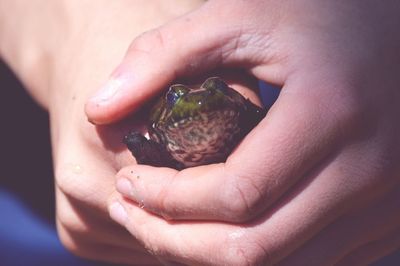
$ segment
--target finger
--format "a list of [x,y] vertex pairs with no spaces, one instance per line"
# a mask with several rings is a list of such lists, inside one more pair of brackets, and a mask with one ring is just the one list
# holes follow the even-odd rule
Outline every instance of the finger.
[[[358,170],[364,168],[367,162],[379,161],[375,154],[371,154],[360,160],[357,165],[348,166],[348,161],[355,156],[353,146],[330,162],[322,166],[289,193],[272,209],[250,223],[242,224],[227,224],[214,222],[182,221],[168,221],[147,212],[127,199],[117,195],[113,195],[113,200],[110,204],[109,210],[112,218],[123,225],[149,249],[166,259],[191,264],[207,264],[248,265],[274,265],[313,239],[318,238],[318,234],[345,214],[361,205],[385,193],[394,184],[381,184],[381,180],[361,184],[367,177]],[[381,176],[382,172],[374,166],[375,170],[368,169],[371,176]],[[377,226],[382,222],[377,215],[378,222]],[[363,229],[370,229],[367,224]],[[391,223],[397,225],[396,220]],[[219,252],[214,252],[217,247]],[[388,213],[394,213],[387,209]],[[338,243],[334,241],[333,246]]]
[[[206,70],[210,71],[221,65],[225,67],[235,66],[239,61],[242,66],[250,67],[260,61],[260,52],[264,55],[269,42],[269,35],[254,33],[251,38],[247,35],[242,35],[243,27],[243,20],[252,20],[251,12],[248,8],[240,7],[246,3],[231,5],[223,1],[208,1],[199,9],[161,27],[145,33],[134,40],[121,64],[116,68],[109,81],[87,102],[86,111],[89,120],[98,124],[109,123],[121,119],[144,103],[152,96],[158,93],[179,77],[188,77],[201,74]],[[268,32],[272,26],[272,22],[266,22],[264,29]],[[233,19],[232,12],[237,13],[242,19]],[[270,82],[277,83],[275,79]],[[278,75],[270,75],[275,78]],[[263,59],[269,57],[265,55]]]
[[85,242],[90,238],[92,242],[104,243],[129,248],[133,250],[142,250],[142,248],[136,240],[131,235],[126,232],[126,229],[117,224],[110,219],[107,212],[95,210],[85,203],[69,197],[62,193],[56,188],[56,200],[57,215],[56,219],[58,224],[58,228],[62,228],[75,238],[78,238]]
[[345,215],[321,231],[317,236],[313,238],[284,260],[280,262],[280,265],[293,265],[300,260],[303,265],[337,265],[340,260],[339,265],[366,265],[380,257],[391,252],[396,248],[400,247],[400,215],[398,211],[400,207],[400,197],[397,190],[387,195],[376,203],[372,204],[369,202],[362,208]]
[[[111,220],[108,215],[107,210],[106,199],[113,190],[113,181],[109,177],[115,175],[115,169],[108,162],[106,154],[93,157],[88,155],[87,143],[83,144],[75,138],[75,133],[81,133],[73,131],[72,135],[64,136],[60,139],[68,141],[58,141],[54,152],[56,175],[56,200],[58,229],[61,241],[65,244],[68,249],[72,249],[76,252],[86,252],[89,247],[96,246],[96,242],[100,245],[109,246],[113,245],[122,249],[129,249],[132,255],[138,252],[146,253],[139,243],[125,229]],[[98,143],[91,143],[100,140],[96,139],[89,143],[94,144],[91,148],[98,146]],[[59,134],[67,134],[72,132],[64,131]],[[81,143],[81,145],[71,145],[71,143]],[[109,253],[108,258],[113,257]],[[92,248],[92,255],[95,256]],[[68,236],[68,240],[63,238]],[[113,158],[117,157],[114,153]],[[74,241],[70,241],[72,237]],[[104,166],[99,168],[100,165]]]
[[[243,263],[246,258],[241,256],[240,251],[243,247],[238,239],[242,238],[246,230],[228,224],[208,223],[174,223],[168,222],[159,217],[150,214],[139,207],[126,200],[116,193],[110,198],[109,207],[110,216],[116,221],[125,226],[133,235],[139,239],[151,254],[159,258],[163,263],[167,262],[182,263],[186,265],[244,265]],[[259,248],[254,248],[252,252],[259,252]]]
[[[68,130],[68,126],[55,134],[58,139],[54,141],[54,151],[53,156],[55,163],[55,184],[57,189],[70,198],[79,200],[83,202],[94,210],[101,212],[107,209],[106,202],[103,200],[114,190],[113,185],[113,181],[109,176],[114,176],[118,169],[125,163],[130,156],[127,151],[119,152],[124,147],[120,140],[123,136],[123,132],[127,130],[125,125],[117,125],[114,127],[103,127],[99,129],[85,121],[79,130]],[[137,121],[132,122],[138,128]]]
[[[253,265],[257,263],[264,265],[277,263],[318,235],[323,229],[351,210],[385,193],[394,184],[382,184],[381,180],[370,181],[371,177],[381,176],[388,173],[375,165],[368,171],[369,176],[362,171],[367,163],[376,162],[380,164],[379,154],[365,152],[373,148],[368,145],[363,150],[353,147],[344,150],[314,171],[270,210],[250,223],[237,225],[212,222],[168,221],[145,211],[128,200],[124,200],[119,196],[115,196],[120,205],[112,205],[109,210],[113,219],[126,226],[128,230],[146,245],[150,249],[155,250],[158,256],[163,256],[169,259],[187,263],[186,258],[195,258],[195,263],[204,263],[216,260],[215,264],[242,265],[237,260],[246,260],[246,264]],[[367,156],[358,160],[356,164],[348,165],[348,161],[359,152]],[[235,261],[231,261],[230,252],[238,255]],[[213,251],[219,245],[218,254]],[[192,254],[192,248],[196,250],[196,254]],[[209,204],[209,208],[215,207]],[[223,258],[228,259],[224,263]],[[234,239],[230,238],[233,233]],[[127,213],[123,214],[124,209]]]
[[284,88],[283,93],[267,116],[243,141],[225,163],[186,169],[180,172],[169,169],[148,167],[137,165],[127,167],[118,174],[117,189],[126,196],[141,203],[147,209],[172,219],[214,219],[228,221],[242,221],[251,219],[266,209],[299,180],[311,169],[325,160],[341,146],[342,137],[339,131],[349,123],[349,114],[337,112],[332,113],[320,107],[322,100],[316,101],[316,97],[311,95],[304,97],[296,93],[286,93]]

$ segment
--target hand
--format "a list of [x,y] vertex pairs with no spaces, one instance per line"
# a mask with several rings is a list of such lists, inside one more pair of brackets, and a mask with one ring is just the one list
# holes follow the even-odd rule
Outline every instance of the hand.
[[400,171],[398,161],[400,157],[400,126],[398,122],[400,94],[398,88],[400,78],[398,74],[400,38],[397,33],[400,23],[398,14],[400,8],[395,1],[319,1],[315,0],[287,1],[217,1],[211,0],[194,12],[147,33],[134,40],[125,57],[106,86],[87,103],[86,111],[90,119],[98,124],[107,124],[125,117],[177,78],[185,77],[223,67],[242,67],[259,79],[282,86],[281,94],[266,118],[249,134],[225,163],[191,168],[179,172],[166,168],[132,165],[119,172],[116,185],[119,192],[111,196],[109,208],[111,216],[124,226],[150,250],[163,260],[191,264],[234,265],[274,264],[293,265],[367,264],[400,247]]
[[[122,227],[111,220],[107,210],[107,199],[115,190],[113,177],[122,166],[133,162],[130,153],[123,149],[122,138],[128,129],[142,125],[137,116],[113,126],[96,127],[87,121],[84,111],[84,104],[89,94],[105,80],[112,68],[122,56],[132,37],[160,24],[196,6],[200,2],[192,1],[155,1],[146,4],[136,1],[98,1],[94,2],[70,1],[34,1],[30,4],[23,1],[0,1],[7,14],[0,14],[2,20],[0,36],[2,55],[13,68],[32,94],[50,112],[54,165],[56,182],[57,214],[57,225],[60,238],[64,245],[75,254],[90,259],[118,263],[141,265],[159,265],[158,260],[148,253],[144,247]],[[13,23],[14,17],[25,18],[24,23],[20,24]],[[173,3],[180,5],[177,9]]]

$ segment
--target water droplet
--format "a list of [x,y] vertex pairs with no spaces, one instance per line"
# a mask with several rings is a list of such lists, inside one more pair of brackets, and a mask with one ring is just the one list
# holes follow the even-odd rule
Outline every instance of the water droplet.
[[73,164],[72,167],[72,169],[73,173],[79,175],[83,173],[83,169],[81,165],[77,164]]
[[144,206],[144,202],[145,201],[141,200],[138,202],[138,206],[142,209],[144,209],[145,205]]

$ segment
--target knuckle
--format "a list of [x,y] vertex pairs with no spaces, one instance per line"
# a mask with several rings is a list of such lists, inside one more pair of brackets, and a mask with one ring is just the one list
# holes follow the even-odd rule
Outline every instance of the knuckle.
[[57,221],[57,230],[61,244],[70,252],[76,256],[82,258],[91,260],[108,262],[117,263],[119,266],[122,263],[121,258],[115,255],[114,251],[120,248],[113,245],[109,245],[107,242],[103,242],[92,238],[87,236],[82,236],[71,231],[67,228]]
[[143,242],[145,250],[151,255],[156,257],[163,258],[167,258],[171,256],[171,255],[167,248],[166,248],[161,245],[159,240],[149,236],[149,232],[145,238],[144,236]]
[[58,190],[64,195],[68,198],[77,202],[85,202],[89,204],[93,203],[94,207],[96,205],[94,202],[98,197],[97,195],[102,192],[96,184],[94,184],[94,179],[89,175],[84,173],[79,164],[68,163],[61,166],[56,169],[55,178],[55,185]]
[[57,222],[70,232],[79,235],[89,235],[93,230],[93,214],[96,214],[95,204],[90,201],[94,201],[87,187],[86,189],[79,179],[73,178],[67,174],[63,173],[61,174],[56,174],[56,191],[57,195],[56,210],[56,216]]
[[90,239],[96,236],[96,229],[95,225],[86,219],[86,216],[81,215],[78,210],[75,210],[74,207],[70,206],[69,203],[62,199],[57,202],[57,209],[56,216],[57,226],[63,230],[63,231],[68,232],[68,236],[71,237],[85,239]]
[[67,165],[64,169],[60,167],[56,169],[55,178],[55,182],[56,188],[57,188],[66,195],[71,196],[77,195],[82,190],[82,186],[79,184],[79,178],[77,178],[75,174],[73,174],[74,169],[71,169],[72,171],[67,170],[66,168],[76,168],[77,171],[79,166]]
[[169,255],[171,250],[169,248],[168,244],[164,243],[160,238],[159,235],[155,234],[154,233],[150,228],[146,228],[142,239],[144,242],[145,248],[153,255],[160,257],[164,257]]
[[259,203],[262,198],[262,194],[253,180],[252,176],[248,176],[232,174],[227,177],[229,181],[226,188],[222,194],[222,207],[223,205],[227,216],[231,219],[236,222],[242,222],[247,221],[253,218],[257,213]]
[[168,37],[166,33],[161,29],[158,28],[147,31],[143,33],[134,40],[130,45],[128,49],[129,52],[136,52],[148,54],[153,53],[155,49],[163,49],[168,41]]
[[224,245],[223,256],[227,260],[226,264],[231,265],[245,266],[262,265],[272,265],[269,254],[268,254],[263,246],[254,241],[250,241],[247,239],[240,238],[233,241],[230,240]]
[[[186,242],[183,236],[173,235],[175,236],[167,238],[163,234],[158,232],[151,227],[147,226],[147,224],[143,224],[138,231],[138,235],[135,235],[144,248],[149,254],[158,258],[164,258],[166,259],[179,257],[184,254],[185,250],[188,250],[189,243]],[[185,241],[188,245],[184,245]]]
[[269,57],[273,56],[265,52],[269,47],[271,42],[270,37],[263,34],[255,33],[249,34],[243,33],[247,30],[243,30],[242,26],[238,26],[233,30],[231,34],[224,43],[221,50],[221,57],[222,62],[229,62],[231,58],[243,58],[244,54],[251,62],[265,62]]
[[157,195],[156,199],[154,203],[154,209],[158,211],[164,218],[168,220],[177,219],[181,217],[186,211],[184,207],[180,207],[180,204],[178,203],[173,190],[169,189],[174,186],[173,182],[177,179],[175,178],[171,178],[171,180],[169,184],[165,185],[162,187]]
[[59,239],[62,245],[70,252],[76,256],[89,259],[94,259],[96,258],[92,251],[94,249],[88,246],[90,244],[85,244],[84,245],[82,241],[77,241],[73,235],[61,224],[57,220],[58,226],[57,224],[57,229],[59,237]]
[[373,116],[368,116],[368,119],[365,119],[365,110],[368,109],[364,106],[363,101],[361,101],[354,96],[348,93],[354,90],[345,85],[344,87],[348,90],[342,89],[336,93],[328,92],[329,94],[323,99],[319,100],[319,108],[321,112],[323,118],[332,122],[331,125],[337,129],[340,130],[343,135],[348,134],[356,133],[357,129],[365,130],[365,125],[363,123],[372,121]]
[[79,234],[84,234],[88,232],[88,228],[85,225],[81,220],[77,218],[76,214],[70,211],[60,210],[58,210],[56,216],[57,222],[66,230],[67,230],[72,233]]

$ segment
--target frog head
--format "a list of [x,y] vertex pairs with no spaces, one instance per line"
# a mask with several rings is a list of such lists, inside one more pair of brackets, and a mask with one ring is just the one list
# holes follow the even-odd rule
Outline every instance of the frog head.
[[171,86],[165,96],[161,98],[157,105],[153,109],[150,117],[150,121],[155,124],[154,126],[163,124],[176,123],[190,118],[193,119],[200,116],[214,111],[226,109],[234,109],[244,104],[243,99],[236,91],[231,88],[221,79],[217,77],[208,78],[201,86],[190,88],[181,84],[176,84]]

